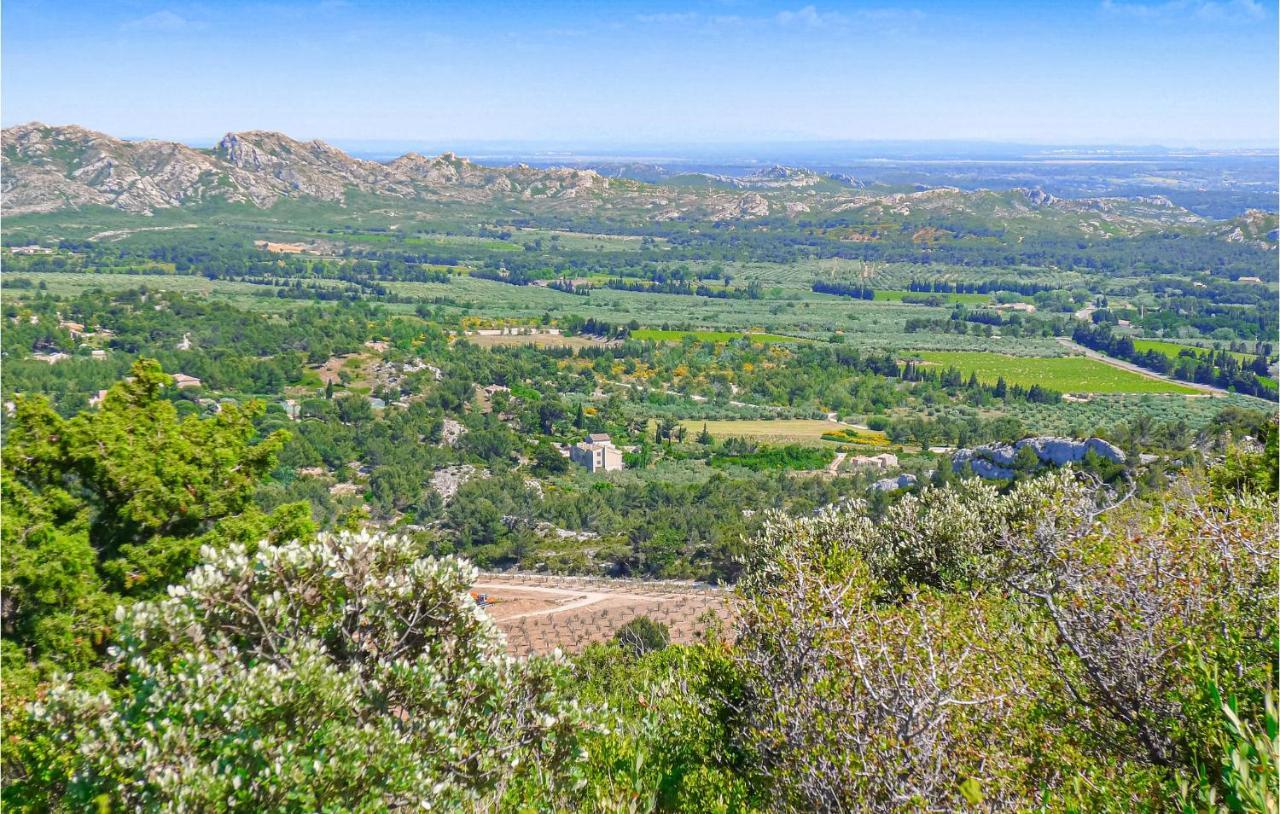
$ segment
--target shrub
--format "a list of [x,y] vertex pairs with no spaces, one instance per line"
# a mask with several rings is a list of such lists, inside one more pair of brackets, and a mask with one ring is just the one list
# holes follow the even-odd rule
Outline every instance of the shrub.
[[385,810],[424,806],[452,809],[483,806],[531,771],[551,786],[570,777],[582,715],[558,693],[560,670],[553,661],[515,662],[503,654],[501,635],[466,593],[476,571],[461,559],[425,559],[412,544],[394,536],[343,533],[308,543],[262,545],[252,557],[240,545],[203,553],[207,561],[163,599],[118,610],[120,646],[112,652],[125,684],[118,697],[84,692],[62,682],[29,709],[16,749],[6,750],[6,803],[31,810],[225,810]]
[[1185,480],[1146,504],[1116,496],[1066,470],[1020,482],[1003,496],[986,483],[963,482],[905,497],[874,521],[861,504],[798,519],[773,514],[748,550],[734,660],[744,680],[738,747],[755,758],[773,807],[785,810],[952,810],[981,802],[984,810],[1166,811],[1180,799],[1193,809],[1266,810],[1266,789],[1277,777],[1269,750],[1278,736],[1273,703],[1264,691],[1272,685],[1277,635],[1277,568],[1274,501],[1254,491],[1215,497],[1197,480]]
[[637,656],[666,648],[670,643],[670,635],[667,626],[654,621],[647,616],[638,616],[620,627],[614,634],[613,639],[619,646]]

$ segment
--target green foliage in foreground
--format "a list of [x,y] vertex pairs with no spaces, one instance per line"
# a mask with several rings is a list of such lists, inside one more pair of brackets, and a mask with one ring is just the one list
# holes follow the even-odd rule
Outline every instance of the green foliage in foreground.
[[502,637],[466,593],[477,572],[457,558],[428,559],[406,541],[392,536],[346,534],[279,546],[263,544],[253,556],[241,545],[204,553],[207,561],[163,599],[120,610],[114,661],[126,680],[115,694],[83,692],[61,682],[36,704],[20,726],[16,760],[6,767],[6,800],[16,808],[45,811],[138,810],[368,811],[481,808],[501,799],[510,785],[534,775],[549,799],[572,782],[582,718],[578,708],[557,689],[560,669],[554,662],[516,663],[503,655]]
[[132,379],[113,386],[100,410],[63,420],[43,398],[21,399],[3,450],[3,649],[6,689],[11,695],[54,670],[90,671],[98,661],[111,627],[110,615],[119,602],[160,594],[198,562],[202,544],[287,538],[310,531],[306,507],[284,506],[267,516],[252,505],[253,491],[272,466],[287,436],[279,432],[258,442],[252,420],[259,408],[226,406],[216,418],[179,418],[173,404],[162,397],[171,380],[154,362],[135,364]]
[[1152,496],[1119,500],[1068,470],[1020,482],[1007,492],[968,480],[904,497],[877,519],[857,501],[813,515],[770,513],[760,534],[748,542],[732,631],[713,630],[702,644],[665,647],[660,627],[635,621],[619,643],[596,645],[574,660],[506,658],[493,624],[465,593],[475,571],[457,558],[429,558],[426,543],[375,533],[256,545],[225,541],[197,552],[201,564],[167,592],[117,610],[107,671],[115,681],[87,691],[76,676],[44,683],[36,703],[6,708],[3,801],[15,811],[141,810],[399,811],[425,804],[443,810],[738,812],[791,811],[1273,811],[1277,805],[1275,671],[1277,641],[1274,466],[1252,452],[1201,480],[1190,477]]
[[[907,810],[960,807],[979,798],[992,810],[1028,810],[1047,800],[1049,810],[1111,811],[1176,810],[1177,781],[1222,763],[1221,714],[1201,700],[1203,666],[1209,664],[1247,718],[1260,721],[1275,659],[1276,563],[1267,541],[1275,523],[1274,498],[1249,495],[1212,500],[1201,493],[1168,494],[1149,507],[1124,506],[1102,515],[1094,494],[1065,472],[1020,484],[1005,496],[975,484],[905,499],[877,524],[858,512],[778,519],[758,542],[744,581],[743,630],[735,655],[747,677],[746,744],[759,754],[779,808],[790,810]],[[1221,800],[1230,779],[1209,778]]]

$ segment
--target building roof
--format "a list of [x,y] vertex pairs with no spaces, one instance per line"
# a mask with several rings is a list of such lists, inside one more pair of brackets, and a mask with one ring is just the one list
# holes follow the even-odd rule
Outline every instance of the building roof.
[[608,433],[592,433],[587,435],[587,442],[592,443],[611,443],[611,439]]

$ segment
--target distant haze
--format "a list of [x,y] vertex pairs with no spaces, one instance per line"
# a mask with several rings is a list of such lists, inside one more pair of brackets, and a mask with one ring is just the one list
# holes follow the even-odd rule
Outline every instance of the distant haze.
[[208,143],[227,130],[267,129],[331,141],[357,153],[390,153],[407,144],[493,155],[559,149],[605,156],[698,157],[699,148],[759,157],[805,146],[820,161],[824,143],[848,152],[852,142],[945,142],[896,150],[902,155],[956,157],[955,142],[989,158],[975,143],[1276,147],[1279,115],[1277,4],[1260,0],[1105,0],[1101,2],[762,2],[754,0],[623,0],[617,3],[403,2],[388,0],[227,0],[221,3],[10,0],[3,4],[3,122],[75,123],[110,133]]

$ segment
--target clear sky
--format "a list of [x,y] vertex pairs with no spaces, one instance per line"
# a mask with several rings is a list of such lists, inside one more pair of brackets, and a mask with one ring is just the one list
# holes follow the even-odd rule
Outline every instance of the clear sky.
[[5,125],[32,120],[80,124],[117,135],[210,140],[229,130],[264,129],[333,140],[546,141],[577,145],[801,140],[934,139],[1186,145],[1275,145],[1278,135],[1277,6],[1264,0],[1129,0],[846,2],[691,0],[508,3],[369,0],[208,0],[202,2],[4,0],[1,116]]

